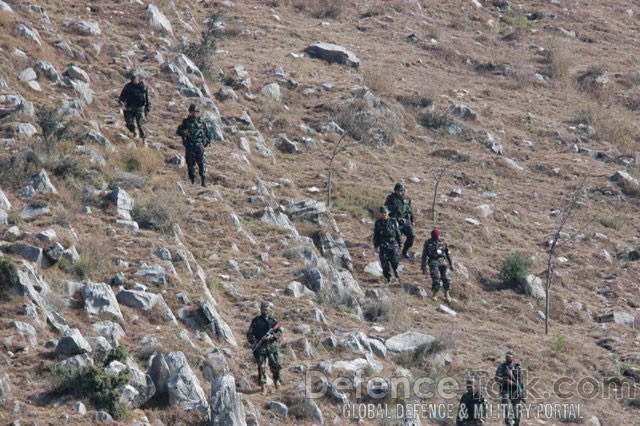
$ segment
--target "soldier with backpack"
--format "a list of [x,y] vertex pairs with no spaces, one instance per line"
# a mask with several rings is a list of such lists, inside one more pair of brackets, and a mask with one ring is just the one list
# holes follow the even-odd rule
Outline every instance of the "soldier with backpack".
[[136,138],[136,124],[140,138],[146,147],[146,142],[147,134],[145,126],[147,120],[147,116],[150,111],[150,104],[148,92],[141,77],[134,72],[131,76],[131,81],[125,85],[119,97],[119,104],[124,107],[123,112],[127,128],[132,134]]
[[184,147],[189,179],[193,185],[195,182],[195,166],[197,163],[202,186],[206,186],[206,162],[205,149],[213,138],[212,134],[200,116],[200,106],[192,103],[189,107],[189,116],[183,120],[176,133],[182,137],[182,142]]

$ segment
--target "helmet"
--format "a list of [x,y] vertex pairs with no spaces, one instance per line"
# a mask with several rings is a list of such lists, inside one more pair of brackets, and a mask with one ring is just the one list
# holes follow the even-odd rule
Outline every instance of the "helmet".
[[260,305],[260,310],[270,310],[271,308],[271,303],[266,301],[262,301]]
[[505,357],[508,357],[513,358],[515,356],[515,352],[514,352],[510,350],[505,353]]
[[387,206],[384,206],[380,207],[379,211],[381,212],[379,213],[389,213],[389,210]]
[[467,388],[472,387],[474,386],[475,382],[473,378],[468,378],[465,383]]
[[397,183],[396,183],[394,187],[394,191],[404,191],[406,189],[404,184],[399,182]]
[[189,107],[189,112],[195,112],[200,111],[200,108],[198,104],[192,103]]
[[439,228],[434,228],[431,232],[431,237],[434,239],[438,239],[441,234],[441,232]]
[[130,76],[130,80],[133,81],[139,78],[140,77],[138,73],[134,72],[132,72]]

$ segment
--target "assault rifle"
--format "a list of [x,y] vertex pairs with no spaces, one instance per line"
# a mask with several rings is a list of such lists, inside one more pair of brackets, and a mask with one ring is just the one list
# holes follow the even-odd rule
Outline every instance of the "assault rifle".
[[281,322],[277,322],[272,328],[268,330],[266,334],[253,346],[252,351],[253,352],[254,352],[259,348],[267,341],[281,328],[283,324]]

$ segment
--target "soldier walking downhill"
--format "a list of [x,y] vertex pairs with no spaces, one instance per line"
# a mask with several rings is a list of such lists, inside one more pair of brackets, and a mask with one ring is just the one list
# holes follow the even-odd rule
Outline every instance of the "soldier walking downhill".
[[[500,386],[500,393],[502,408],[504,410],[503,417],[507,426],[520,426],[521,409],[520,403],[525,402],[524,387],[522,380],[520,365],[514,362],[515,358],[515,353],[511,351],[507,351],[505,355],[505,360],[497,369],[495,375],[495,380]],[[511,411],[510,416],[507,415],[508,411]]]
[[397,268],[399,263],[399,249],[401,242],[401,237],[399,228],[395,219],[389,218],[389,209],[385,206],[380,207],[380,218],[375,222],[373,240],[374,248],[378,250],[380,263],[383,270],[383,275],[389,285],[392,281],[389,265],[393,271],[395,277],[399,279]]
[[281,385],[280,371],[281,369],[279,351],[279,341],[282,335],[282,329],[275,326],[279,323],[271,314],[271,304],[268,302],[262,302],[260,306],[260,315],[253,319],[247,332],[247,339],[249,343],[253,345],[253,355],[258,367],[258,378],[261,388],[262,393],[266,393],[267,375],[266,377],[265,364],[268,362],[276,389]]
[[195,182],[195,166],[197,163],[202,186],[206,186],[206,162],[205,149],[214,137],[200,116],[200,107],[196,104],[189,105],[189,116],[183,120],[176,133],[182,137],[182,142],[184,147],[189,179],[193,185]]
[[487,403],[485,399],[479,391],[475,389],[475,383],[473,378],[466,380],[466,391],[462,396],[460,400],[456,421],[456,426],[479,426],[483,424],[485,419],[482,419],[488,415]]
[[405,195],[406,189],[405,185],[397,182],[394,188],[394,192],[389,194],[386,199],[384,205],[388,207],[390,217],[395,219],[399,225],[400,231],[403,234],[407,237],[402,250],[402,257],[406,258],[410,258],[408,251],[413,245],[415,237],[413,226],[415,225],[415,219],[411,204],[411,199]]
[[146,145],[147,132],[145,126],[150,109],[150,104],[148,91],[143,82],[142,77],[135,73],[131,75],[131,81],[125,85],[119,97],[119,104],[124,107],[123,111],[127,129],[131,132],[134,138],[136,137],[136,126],[143,144]]
[[432,283],[432,296],[435,301],[440,287],[444,287],[445,293],[445,299],[449,302],[451,301],[450,290],[449,269],[453,270],[453,264],[449,252],[447,244],[440,237],[441,232],[438,228],[434,228],[431,233],[431,238],[426,240],[423,247],[421,262],[421,270],[426,275],[426,267],[428,262]]

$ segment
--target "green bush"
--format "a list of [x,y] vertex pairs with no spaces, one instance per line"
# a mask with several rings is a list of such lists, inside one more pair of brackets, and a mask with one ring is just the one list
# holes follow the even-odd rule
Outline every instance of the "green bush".
[[4,257],[0,257],[0,298],[6,298],[11,292],[14,286],[18,285],[19,281],[17,269],[14,263],[11,259]]
[[529,273],[529,269],[532,263],[530,259],[520,252],[512,252],[502,263],[500,269],[500,278],[507,284],[516,284],[525,279]]
[[217,12],[209,15],[206,21],[207,26],[202,33],[202,38],[200,42],[189,42],[182,45],[182,52],[191,59],[206,77],[211,78],[215,75],[215,62],[211,59],[215,53],[217,40],[221,31],[221,24],[223,16],[222,12]]
[[450,121],[447,113],[442,113],[435,111],[426,111],[421,113],[417,118],[418,123],[424,127],[432,129],[437,129],[445,127],[449,125]]
[[603,226],[617,230],[618,230],[623,227],[624,221],[619,217],[610,217],[603,219],[600,221]]

